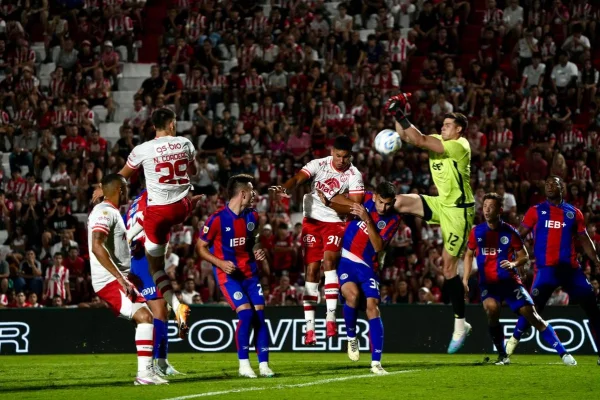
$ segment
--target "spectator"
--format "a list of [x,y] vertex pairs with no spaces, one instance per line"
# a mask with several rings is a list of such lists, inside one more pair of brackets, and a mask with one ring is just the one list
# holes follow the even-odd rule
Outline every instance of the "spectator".
[[[184,303],[189,305],[194,304],[198,304],[193,302],[193,298],[196,296],[200,296],[200,294],[195,290],[195,286],[194,279],[190,279],[188,278],[185,282],[184,289],[181,293],[181,297],[182,297]],[[202,305],[202,302],[198,303]]]
[[17,292],[27,289],[34,292],[40,296],[41,296],[43,287],[42,270],[41,263],[36,258],[35,252],[32,250],[28,250],[25,254],[25,260],[20,264],[13,280],[14,287]]
[[69,271],[63,264],[63,257],[61,253],[57,253],[53,255],[54,264],[46,269],[43,294],[42,299],[45,303],[48,299],[52,299],[58,297],[68,304],[71,303],[71,294],[69,278]]

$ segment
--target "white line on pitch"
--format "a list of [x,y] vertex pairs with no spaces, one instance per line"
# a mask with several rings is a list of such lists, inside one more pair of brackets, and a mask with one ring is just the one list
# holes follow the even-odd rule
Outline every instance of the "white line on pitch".
[[[284,389],[305,387],[323,384],[358,379],[379,377],[378,375],[370,374],[365,374],[361,375],[356,375],[336,378],[332,378],[297,384],[290,384],[270,386],[260,387],[250,387],[237,389],[233,389],[221,391],[209,392],[195,394],[165,399],[163,400],[183,400],[195,398],[230,394],[264,390],[270,390],[274,389],[279,390]],[[394,371],[384,376],[386,376],[416,372],[420,371],[417,369],[415,370],[408,370]]]

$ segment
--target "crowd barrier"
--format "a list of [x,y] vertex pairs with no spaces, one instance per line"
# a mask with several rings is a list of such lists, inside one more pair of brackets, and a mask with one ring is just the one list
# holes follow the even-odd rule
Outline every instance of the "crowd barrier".
[[[117,318],[107,309],[2,309],[0,313],[0,354],[79,354],[135,352],[133,323]],[[385,331],[384,351],[388,353],[445,353],[453,328],[452,307],[440,305],[395,305],[381,307]],[[169,326],[169,352],[235,352],[235,337],[236,315],[227,307],[193,306],[189,322],[191,332],[186,340],[178,339],[176,326],[172,320]],[[302,344],[304,319],[302,307],[267,307],[266,313],[271,341],[271,350],[284,352],[301,351],[309,352],[336,351],[345,351],[345,328],[342,317],[338,319],[339,334],[336,338],[325,339],[325,319],[316,319],[317,347],[307,347]],[[596,350],[589,322],[582,311],[576,306],[562,307],[547,307],[542,316],[552,324],[568,351],[575,354],[595,354]],[[482,306],[467,306],[467,320],[473,325],[473,331],[461,353],[489,354],[495,351],[488,333],[486,318]],[[524,354],[541,354],[554,352],[544,344],[538,333],[531,330],[521,341],[518,352]],[[358,322],[358,336],[361,350],[369,351],[368,324],[363,313]],[[509,337],[518,319],[506,308],[500,315],[506,337]],[[317,308],[317,317],[325,315],[325,308]]]

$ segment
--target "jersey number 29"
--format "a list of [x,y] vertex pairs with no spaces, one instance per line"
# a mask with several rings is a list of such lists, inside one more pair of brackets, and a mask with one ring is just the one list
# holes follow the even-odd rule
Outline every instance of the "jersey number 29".
[[[187,177],[188,159],[180,159],[173,163],[167,162],[160,163],[155,166],[155,172],[160,173],[159,183],[164,184],[185,184],[189,183],[189,179]],[[166,170],[166,174],[163,172]]]

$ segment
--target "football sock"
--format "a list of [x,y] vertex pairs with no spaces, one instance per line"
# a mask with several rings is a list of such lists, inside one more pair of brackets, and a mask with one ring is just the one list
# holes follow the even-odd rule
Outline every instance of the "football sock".
[[339,292],[339,283],[338,278],[337,271],[325,271],[325,281],[324,290],[326,301],[326,306],[327,310],[326,315],[326,321],[336,321],[336,310],[338,302]]
[[514,329],[512,334],[515,339],[520,340],[523,334],[524,333],[528,330],[530,326],[525,317],[521,316],[520,316]]
[[255,342],[255,346],[259,362],[260,363],[269,361],[269,334],[267,325],[265,319],[264,310],[255,310],[254,325]]
[[462,324],[457,325],[455,323],[455,332],[459,327],[459,331],[464,331],[465,305],[465,298],[464,300],[465,293],[464,288],[461,279],[458,275],[453,278],[445,280],[445,284],[444,285],[449,294],[450,299],[452,304],[455,319],[462,320]]
[[145,323],[136,325],[135,340],[137,350],[138,364],[138,372],[145,372],[148,368],[152,366],[153,348],[153,332],[154,328],[153,324]]
[[557,351],[558,355],[562,357],[567,352],[563,345],[556,334],[552,326],[549,323],[543,331],[539,331],[542,338],[549,346]]
[[171,305],[172,309],[176,312],[180,304],[176,296],[174,295],[170,280],[167,274],[163,271],[159,271],[153,274],[153,279],[158,289],[162,294],[166,302]]
[[499,324],[494,326],[489,326],[489,332],[493,342],[497,350],[500,357],[503,358],[507,357],[504,341],[504,337],[502,325]]
[[346,328],[346,334],[348,338],[356,338],[356,328],[358,313],[356,309],[351,307],[344,303],[343,310],[343,314],[345,322]]
[[153,353],[154,359],[163,359],[163,360],[167,358],[167,349],[165,343],[168,342],[168,330],[167,323],[159,319],[155,318],[153,322],[154,330],[154,346]]
[[372,362],[379,362],[381,361],[383,345],[384,335],[383,323],[380,317],[379,317],[369,320],[370,334],[371,347],[372,357]]
[[305,291],[303,299],[304,311],[307,331],[315,330],[315,308],[318,300],[319,294],[318,287],[318,283],[309,282],[305,282]]
[[247,360],[249,357],[250,333],[251,333],[253,312],[251,309],[244,309],[237,313],[239,318],[237,326],[235,335],[236,339],[236,343],[238,354],[239,360]]

